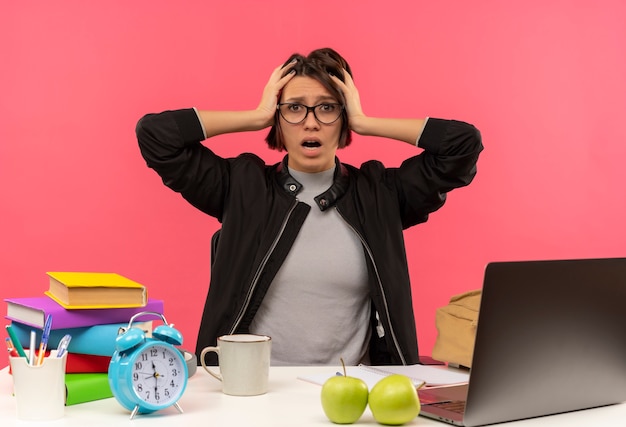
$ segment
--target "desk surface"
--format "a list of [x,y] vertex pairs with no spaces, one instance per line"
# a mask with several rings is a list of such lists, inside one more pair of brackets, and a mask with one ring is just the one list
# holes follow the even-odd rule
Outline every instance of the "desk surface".
[[[147,415],[138,415],[131,421],[128,412],[113,398],[65,407],[65,418],[44,424],[52,426],[102,426],[121,425],[148,426],[197,425],[201,423],[211,426],[281,427],[335,426],[324,415],[320,402],[320,386],[297,379],[298,375],[332,372],[338,367],[271,367],[269,391],[266,395],[251,397],[235,397],[222,394],[220,383],[208,375],[201,367],[189,381],[187,389],[179,402],[185,413],[181,414],[173,408]],[[500,426],[539,427],[626,426],[626,403],[600,408],[503,424]],[[0,423],[1,427],[43,425],[35,422],[17,421],[15,403],[12,393],[12,381],[7,367],[0,371]],[[405,426],[447,426],[442,423],[419,416]],[[378,426],[368,408],[356,425]]]

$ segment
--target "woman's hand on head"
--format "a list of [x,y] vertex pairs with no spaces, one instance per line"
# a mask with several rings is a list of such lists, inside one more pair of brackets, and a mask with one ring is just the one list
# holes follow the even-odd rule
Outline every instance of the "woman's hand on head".
[[366,117],[362,110],[359,93],[350,74],[345,69],[343,70],[345,83],[340,80],[337,76],[331,74],[331,77],[342,92],[346,101],[346,110],[349,122],[350,128],[357,133],[359,133],[359,124],[361,120]]
[[274,69],[263,91],[262,98],[256,110],[263,115],[264,119],[265,127],[273,125],[276,110],[280,94],[285,85],[295,76],[295,72],[288,72],[283,78],[283,73],[293,67],[297,61],[295,60],[284,66],[281,65]]
[[377,136],[400,141],[415,145],[424,126],[424,119],[400,118],[390,118],[370,117],[365,115],[362,110],[359,94],[357,89],[349,73],[344,69],[345,83],[335,76],[331,76],[334,81],[342,92],[346,100],[346,110],[350,129],[360,135],[364,135]]

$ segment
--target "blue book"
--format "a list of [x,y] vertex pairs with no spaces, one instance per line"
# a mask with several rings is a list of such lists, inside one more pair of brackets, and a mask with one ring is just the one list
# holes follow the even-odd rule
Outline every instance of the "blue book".
[[[65,334],[70,334],[72,337],[68,348],[68,352],[73,353],[106,356],[112,356],[115,350],[115,340],[118,335],[120,328],[126,328],[129,323],[116,323],[112,324],[104,324],[87,327],[75,328],[57,329],[50,332],[47,349],[56,349],[60,341]],[[24,348],[28,348],[30,344],[30,334],[31,330],[35,331],[37,335],[37,344],[41,341],[42,330],[17,322],[13,321],[11,325],[20,343]],[[150,333],[152,330],[152,321],[147,322],[133,323],[133,327],[138,327]]]

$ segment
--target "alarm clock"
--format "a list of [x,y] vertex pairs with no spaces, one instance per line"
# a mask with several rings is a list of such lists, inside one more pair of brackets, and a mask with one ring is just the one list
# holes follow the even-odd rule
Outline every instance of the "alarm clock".
[[[123,407],[131,411],[131,421],[136,414],[147,414],[173,406],[181,413],[183,412],[178,403],[186,388],[188,377],[188,370],[184,355],[173,345],[181,345],[183,340],[182,334],[170,325],[162,314],[154,312],[140,312],[131,317],[127,328],[120,328],[115,344],[115,351],[111,359],[108,370],[108,379],[111,390],[114,396]],[[147,315],[159,316],[164,324],[157,327],[152,331],[152,337],[146,336],[146,332],[138,328],[132,326],[135,319]]]

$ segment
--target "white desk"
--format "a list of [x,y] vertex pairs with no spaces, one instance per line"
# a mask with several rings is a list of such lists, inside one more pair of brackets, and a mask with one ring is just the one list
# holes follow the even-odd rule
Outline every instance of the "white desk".
[[[338,367],[272,367],[270,374],[270,391],[265,395],[253,397],[235,397],[221,394],[219,382],[211,377],[200,367],[197,372],[190,380],[180,403],[185,413],[181,414],[173,408],[147,415],[137,415],[134,420],[129,419],[130,413],[120,406],[114,398],[65,407],[65,418],[47,423],[41,423],[16,420],[15,400],[12,394],[12,381],[7,368],[0,370],[0,427],[17,426],[24,427],[40,425],[88,427],[97,426],[148,426],[152,427],[177,425],[186,426],[204,425],[212,427],[232,426],[261,427],[282,427],[335,426],[324,415],[320,402],[320,386],[297,379],[298,375],[331,372]],[[504,424],[500,426],[539,427],[626,426],[626,403],[601,408]],[[434,426],[443,427],[447,425],[427,418],[419,417],[405,426]],[[368,408],[356,425],[378,426]]]

